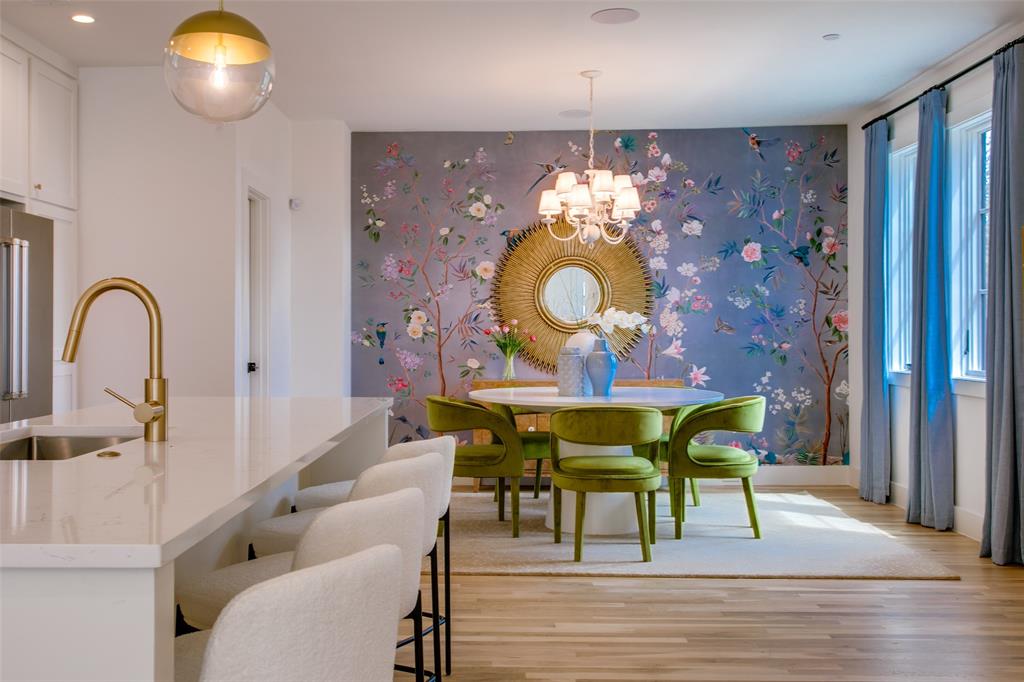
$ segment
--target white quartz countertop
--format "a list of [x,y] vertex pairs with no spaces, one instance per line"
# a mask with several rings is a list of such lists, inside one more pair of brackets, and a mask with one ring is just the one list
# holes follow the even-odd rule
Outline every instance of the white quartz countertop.
[[344,440],[354,427],[391,407],[391,398],[171,398],[169,408],[169,438],[163,443],[144,443],[141,429],[124,406],[113,404],[0,425],[0,441],[4,442],[30,435],[134,435],[139,438],[112,447],[122,456],[102,459],[93,453],[59,461],[0,461],[0,567],[158,567],[172,560]]

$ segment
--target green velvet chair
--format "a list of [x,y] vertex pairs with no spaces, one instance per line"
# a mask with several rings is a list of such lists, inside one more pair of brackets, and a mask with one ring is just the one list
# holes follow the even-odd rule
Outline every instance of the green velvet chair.
[[[680,414],[684,416],[698,407],[700,405],[692,405],[662,410],[663,414],[673,418],[673,426],[680,418]],[[659,458],[661,462],[669,462],[669,446],[672,428],[663,433],[660,440]],[[701,506],[699,487],[697,479],[689,478],[691,497],[693,502],[693,506],[697,507]],[[676,514],[676,504],[678,496],[673,487],[679,482],[669,478],[670,492],[670,506],[673,518]],[[685,484],[682,495],[685,504]]]
[[524,473],[524,457],[523,444],[519,434],[516,430],[514,417],[508,406],[494,405],[490,409],[475,402],[440,396],[428,396],[426,400],[428,424],[431,430],[438,433],[451,433],[479,429],[489,431],[492,435],[494,443],[461,445],[456,447],[454,476],[497,479],[498,507],[498,519],[503,522],[505,499],[504,488],[505,478],[510,479],[511,491],[513,538],[519,538],[520,497],[520,480]]
[[[542,472],[543,460],[550,459],[549,434],[543,431],[523,431],[518,431],[523,446],[524,460],[531,460],[535,461],[533,492],[533,496],[536,500],[539,496],[542,480]],[[538,413],[526,408],[510,406],[513,416],[522,415],[533,415]]]
[[[554,542],[561,543],[561,512],[562,490],[576,492],[575,543],[574,560],[582,561],[582,553],[587,493],[634,493],[643,561],[651,561],[651,544],[654,540],[656,492],[662,483],[658,461],[659,443],[663,428],[662,412],[652,408],[617,406],[562,409],[552,414],[550,424],[550,443],[552,462],[552,490],[554,509]],[[592,446],[633,446],[634,456],[578,456],[559,458],[559,441]],[[644,509],[643,493],[647,493],[648,513]]]
[[763,396],[749,396],[729,399],[705,405],[677,414],[672,427],[669,451],[670,494],[676,496],[672,505],[675,521],[675,535],[678,540],[682,537],[682,526],[685,521],[685,504],[682,498],[686,479],[721,479],[740,478],[743,486],[750,523],[755,538],[761,537],[751,477],[757,472],[758,458],[741,449],[725,445],[705,445],[693,442],[694,437],[705,432],[716,431],[758,433],[764,428],[765,400]]

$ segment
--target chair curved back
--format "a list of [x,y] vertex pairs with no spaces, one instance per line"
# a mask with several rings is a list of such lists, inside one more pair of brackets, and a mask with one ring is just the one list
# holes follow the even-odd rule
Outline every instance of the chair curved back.
[[302,536],[295,551],[292,570],[298,570],[344,557],[380,544],[396,545],[402,553],[402,569],[396,592],[400,595],[398,607],[399,616],[403,617],[414,609],[419,592],[422,561],[421,523],[425,512],[425,496],[419,488],[411,487],[393,492],[335,505],[318,514]]
[[516,429],[514,416],[510,408],[503,405],[494,405],[489,409],[477,403],[445,396],[428,396],[426,400],[428,423],[431,430],[440,433],[448,433],[480,429],[489,431],[505,449],[503,462],[523,467],[523,445]]
[[237,680],[276,682],[292,679],[313,682],[343,679],[383,682],[392,680],[399,619],[395,586],[401,572],[401,551],[393,545],[378,545],[352,555],[290,573],[260,583],[233,597],[214,624],[204,656],[200,677],[202,681]]
[[550,424],[552,464],[557,467],[559,441],[598,446],[611,446],[616,445],[633,446],[635,453],[657,462],[659,443],[663,428],[663,417],[661,412],[654,408],[623,406],[587,406],[559,410],[551,414]]
[[690,457],[689,445],[693,438],[701,433],[709,431],[720,431],[750,433],[759,433],[763,428],[766,404],[764,396],[742,396],[704,405],[685,414],[674,423],[669,448],[670,466],[683,469],[702,466]]
[[416,527],[421,531],[421,557],[427,555],[433,548],[436,541],[437,518],[434,512],[438,507],[441,496],[441,477],[439,473],[444,467],[442,456],[434,452],[412,458],[378,464],[363,471],[356,480],[349,498],[352,501],[369,498],[412,487],[420,489],[424,497],[424,510]]
[[441,496],[439,500],[438,518],[442,517],[450,504],[456,447],[456,441],[454,437],[445,435],[437,438],[399,443],[388,448],[381,463],[407,459],[431,452],[435,452],[441,455],[443,464],[440,474],[441,480]]

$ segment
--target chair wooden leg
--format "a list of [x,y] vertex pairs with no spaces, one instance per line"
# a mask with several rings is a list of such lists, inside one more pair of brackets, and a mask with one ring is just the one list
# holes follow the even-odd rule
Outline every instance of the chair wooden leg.
[[505,480],[502,476],[497,479],[496,489],[496,493],[498,497],[498,521],[505,521]]
[[561,526],[562,508],[562,491],[552,481],[551,492],[554,497],[553,502],[554,526],[553,531],[555,544],[560,544],[562,540]]
[[695,507],[701,506],[698,479],[694,478],[690,479],[691,496]]
[[643,493],[638,492],[634,493],[639,532],[641,543],[643,562],[651,562],[651,556],[650,539],[648,533],[648,526],[644,508]]
[[537,459],[534,479],[533,494],[533,499],[538,499],[542,480],[542,459]]
[[753,488],[750,477],[742,479],[742,481],[750,523],[753,530],[754,539],[760,539],[761,535]]
[[656,525],[657,521],[656,508],[656,491],[651,491],[647,493],[648,510],[647,513],[649,539],[651,545],[656,544]]
[[520,508],[520,477],[511,478],[511,496],[512,512],[513,538],[519,538]]
[[683,525],[685,518],[685,485],[680,478],[673,492],[676,499],[676,514],[674,518],[675,534],[676,539],[682,539]]
[[676,495],[677,479],[669,477],[670,512],[673,517],[677,516],[677,497]]
[[575,491],[576,498],[575,511],[575,534],[574,541],[575,545],[574,556],[574,561],[578,562],[582,562],[582,552],[584,537],[584,526],[586,503],[586,493],[581,491]]

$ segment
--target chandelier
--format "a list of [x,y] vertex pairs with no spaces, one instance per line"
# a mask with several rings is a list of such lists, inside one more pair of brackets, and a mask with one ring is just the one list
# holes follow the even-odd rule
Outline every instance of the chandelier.
[[[589,146],[588,169],[580,176],[571,170],[558,173],[554,189],[543,190],[540,200],[539,212],[552,237],[560,241],[579,240],[582,244],[592,245],[601,239],[610,244],[620,244],[626,236],[633,220],[640,209],[639,195],[628,174],[613,175],[612,170],[594,169],[593,80],[602,72],[589,69],[580,73],[589,83]],[[561,215],[572,229],[569,234],[559,234],[554,227]]]

